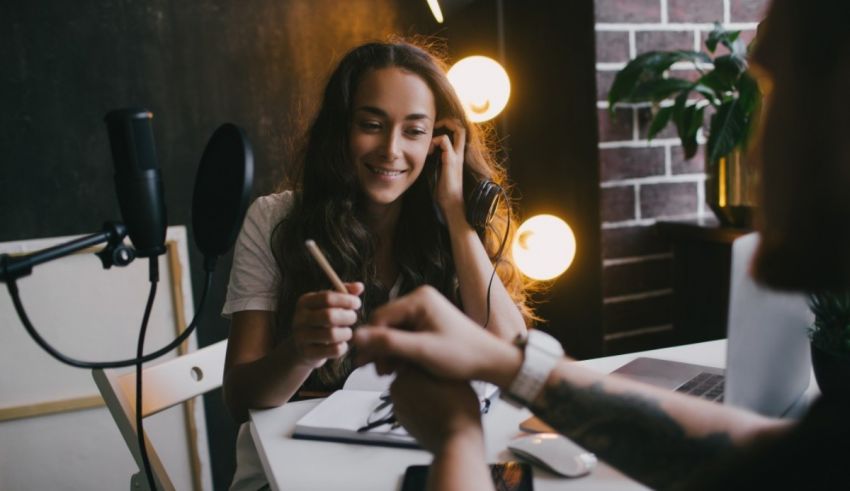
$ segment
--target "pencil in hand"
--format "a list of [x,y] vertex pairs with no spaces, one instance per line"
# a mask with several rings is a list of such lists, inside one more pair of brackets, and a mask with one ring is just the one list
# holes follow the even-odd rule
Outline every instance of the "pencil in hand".
[[343,293],[348,293],[348,291],[344,284],[335,272],[313,239],[307,239],[305,243],[308,250],[324,272],[330,281],[336,291]]

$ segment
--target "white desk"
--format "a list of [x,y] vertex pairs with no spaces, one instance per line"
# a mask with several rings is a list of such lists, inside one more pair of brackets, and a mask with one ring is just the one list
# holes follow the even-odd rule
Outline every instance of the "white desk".
[[[287,404],[277,408],[251,412],[251,430],[267,475],[273,490],[346,490],[391,491],[400,489],[402,477],[408,465],[431,463],[431,456],[427,451],[331,442],[300,440],[291,438],[293,428],[297,420],[319,402],[312,400]],[[721,340],[584,361],[581,364],[608,373],[638,356],[649,356],[724,368],[726,355],[725,340]],[[574,479],[562,478],[534,466],[534,485],[536,491],[557,490],[579,490],[596,491],[646,489],[605,464],[601,462],[589,476]],[[519,434],[518,423],[531,415],[527,409],[517,409],[503,401],[496,401],[491,412],[484,417],[487,459],[490,463],[517,459],[506,448],[508,441]]]

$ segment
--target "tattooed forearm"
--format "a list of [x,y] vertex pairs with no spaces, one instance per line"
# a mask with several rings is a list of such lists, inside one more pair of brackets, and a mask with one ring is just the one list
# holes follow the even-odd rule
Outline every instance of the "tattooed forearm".
[[689,437],[680,424],[661,408],[658,402],[650,397],[632,392],[617,394],[606,392],[600,382],[588,387],[578,387],[562,382],[556,386],[548,386],[544,394],[544,405],[531,408],[536,415],[561,432],[631,477],[656,489],[669,488],[681,482],[704,464],[710,463],[721,453],[732,446],[730,435],[718,433],[699,438]]

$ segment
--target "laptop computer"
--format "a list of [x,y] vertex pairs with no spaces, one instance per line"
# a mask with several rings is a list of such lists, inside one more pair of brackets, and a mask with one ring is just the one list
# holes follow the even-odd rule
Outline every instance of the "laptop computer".
[[749,409],[768,416],[780,416],[793,406],[808,386],[811,376],[810,351],[807,330],[814,320],[805,295],[775,291],[756,284],[750,273],[750,267],[760,236],[752,232],[733,241],[728,310],[726,370],[679,362],[648,358],[638,358],[612,372],[662,387]]

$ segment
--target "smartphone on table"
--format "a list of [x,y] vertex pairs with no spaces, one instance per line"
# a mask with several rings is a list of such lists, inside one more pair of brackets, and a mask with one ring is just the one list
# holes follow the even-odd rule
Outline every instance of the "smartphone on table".
[[[524,462],[510,461],[489,465],[494,485],[496,491],[533,491],[533,476],[531,465]],[[425,491],[429,467],[428,465],[414,465],[407,468],[403,479],[401,491]]]

